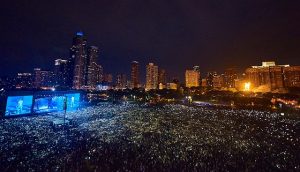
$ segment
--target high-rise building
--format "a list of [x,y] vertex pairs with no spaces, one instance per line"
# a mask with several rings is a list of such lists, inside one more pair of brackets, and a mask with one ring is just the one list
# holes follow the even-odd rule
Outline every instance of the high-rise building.
[[220,88],[224,87],[224,75],[216,75],[214,76],[213,77],[213,81],[212,79],[213,87],[214,88]]
[[217,77],[217,72],[215,71],[210,71],[212,72],[208,72],[206,78],[206,84],[204,84],[208,87],[211,87],[212,89],[213,85],[213,79],[216,75]]
[[99,52],[98,47],[94,46],[90,46],[89,48],[88,46],[87,53],[86,66],[85,83],[88,88],[96,88],[97,83],[99,80],[99,75],[98,77],[99,71],[99,67],[97,63],[98,55]]
[[55,60],[54,75],[55,77],[54,82],[56,86],[65,86],[63,87],[67,86],[68,75],[67,62],[68,62],[67,60],[57,59]]
[[39,68],[35,68],[34,71],[34,86],[35,88],[48,87],[53,87],[55,85],[53,81],[54,79],[54,73],[51,71],[46,70],[42,70]]
[[127,82],[126,75],[124,74],[118,74],[116,78],[116,89],[125,89],[127,86]]
[[194,70],[186,70],[185,74],[186,86],[187,87],[189,88],[194,87],[198,87],[200,86],[199,79],[200,81],[200,76],[199,72],[198,72]]
[[127,82],[127,78],[126,74],[122,74],[121,77],[121,81],[123,89],[124,88],[128,88]]
[[99,65],[95,64],[94,68],[96,75],[97,80],[96,81],[96,85],[97,85],[103,81],[104,79],[103,69],[101,65]]
[[133,61],[131,64],[131,87],[134,88],[139,88],[139,83],[140,85],[139,80],[139,63],[137,61]]
[[74,73],[75,63],[75,54],[72,53],[72,49],[70,49],[70,55],[68,59],[67,58],[66,71],[66,86],[69,88],[73,88]]
[[122,80],[121,82],[122,78],[121,80],[121,74],[117,74],[116,77],[116,89],[122,89],[122,82],[121,84]]
[[202,79],[201,82],[201,86],[203,87],[207,87],[208,86],[207,83],[207,79]]
[[200,67],[198,66],[194,66],[193,69],[195,71],[200,72]]
[[195,66],[194,65],[193,70],[199,73],[199,85],[203,85],[200,83],[202,83],[201,72],[200,71],[200,67],[199,66]]
[[34,87],[36,88],[40,88],[42,85],[42,73],[41,68],[34,68]]
[[157,89],[158,87],[158,66],[154,65],[154,63],[149,63],[146,67],[146,90]]
[[284,78],[285,86],[288,87],[300,87],[300,66],[291,66],[293,67],[288,67],[284,68],[284,72],[285,76]]
[[[0,77],[0,85],[1,89],[4,88],[4,89],[8,89],[8,90],[16,87],[15,82],[15,78],[13,77],[2,76],[4,77]],[[1,97],[1,93],[0,95]]]
[[33,86],[33,77],[32,73],[19,73],[17,74],[16,83],[16,88],[32,88]]
[[285,87],[284,76],[284,67],[280,66],[274,66],[269,68],[270,78],[270,82],[272,90],[273,89],[279,88],[283,88]]
[[77,89],[81,89],[85,84],[86,74],[86,66],[87,54],[87,41],[85,37],[82,32],[77,32],[74,38],[73,39],[73,43],[71,49],[71,58],[73,58],[74,62],[74,69],[73,84],[73,88]]
[[109,83],[107,84],[112,84],[113,82],[113,75],[111,74],[104,74],[104,82]]
[[225,86],[228,88],[235,88],[235,79],[237,79],[237,72],[236,68],[227,68],[225,71],[224,80]]
[[246,69],[246,77],[253,87],[266,86],[271,90],[292,87],[300,87],[300,66],[280,65],[276,65],[275,62],[264,62],[263,61],[262,66],[253,66],[250,68]]
[[159,69],[158,83],[164,85],[162,86],[166,86],[167,80],[166,72],[165,69]]

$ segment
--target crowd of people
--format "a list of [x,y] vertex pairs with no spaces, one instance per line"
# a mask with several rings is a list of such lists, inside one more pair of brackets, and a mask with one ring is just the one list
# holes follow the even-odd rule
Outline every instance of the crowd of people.
[[281,170],[300,171],[300,116],[291,118],[275,112],[251,110],[229,109],[210,107],[197,107],[175,104],[171,104],[158,107],[142,107],[136,104],[119,105],[107,103],[101,103],[75,111],[66,113],[67,120],[72,122],[71,126],[58,129],[53,127],[52,123],[55,119],[64,117],[64,113],[53,113],[45,115],[5,119],[0,120],[0,171],[140,171],[224,171],[228,170],[241,171],[272,171]]

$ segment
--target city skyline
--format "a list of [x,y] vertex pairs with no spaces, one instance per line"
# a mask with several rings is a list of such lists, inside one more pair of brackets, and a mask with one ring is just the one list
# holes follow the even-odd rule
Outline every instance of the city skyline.
[[[104,72],[103,68],[99,59],[99,47],[89,44],[88,40],[85,34],[81,31],[75,33],[70,51],[69,57],[64,59],[55,59],[53,64],[52,69],[33,68],[33,71],[17,72],[13,78],[15,84],[15,88],[19,89],[26,88],[49,88],[62,87],[67,88],[92,90],[97,88],[100,84],[106,83],[109,88],[115,88],[119,89],[130,88],[144,88],[147,90],[169,88],[167,85],[173,83],[172,79],[176,79],[176,77],[166,75],[166,70],[160,67],[156,66],[156,70],[152,69],[150,71],[149,66],[155,65],[151,62],[145,66],[146,72],[145,76],[140,76],[141,71],[143,71],[143,66],[140,70],[140,65],[138,61],[131,61],[130,78],[128,81],[125,73],[118,73],[114,75],[111,73]],[[208,87],[221,89],[222,88],[234,88],[240,90],[242,82],[243,83],[251,81],[253,86],[258,87],[267,84],[269,80],[272,81],[272,79],[267,79],[269,75],[276,75],[280,80],[273,80],[280,84],[275,86],[271,83],[268,89],[262,89],[270,91],[275,88],[295,87],[299,87],[299,66],[294,66],[287,70],[281,69],[281,67],[289,67],[289,65],[275,65],[275,61],[268,61],[266,62],[262,62],[262,66],[256,66],[250,65],[253,69],[249,66],[241,72],[239,72],[237,67],[227,68],[220,73],[215,71],[201,72],[201,68],[197,65],[193,67],[193,70],[185,69],[185,79],[180,82],[178,86],[181,84],[189,88],[192,87]],[[277,66],[278,74],[271,72],[267,73],[263,73],[256,71],[257,75],[265,75],[265,77],[255,76],[249,70],[254,70],[257,68],[268,67],[264,70],[273,70]],[[280,73],[280,71],[285,72],[288,74]]]
[[77,0],[69,1],[11,0],[1,3],[0,10],[1,27],[0,54],[0,172],[37,171],[183,171],[300,171],[300,38],[300,1],[284,0],[280,1],[268,0],[190,0],[162,0],[158,1],[128,0]]
[[[11,76],[18,72],[26,72],[36,67],[47,69],[51,68],[50,64],[57,58],[68,58],[68,50],[71,45],[70,39],[75,32],[81,30],[86,34],[91,45],[98,46],[100,51],[99,55],[104,68],[109,74],[126,73],[129,77],[129,71],[126,65],[135,60],[140,62],[140,66],[146,66],[149,62],[153,62],[166,69],[170,75],[184,80],[184,70],[197,64],[203,74],[209,71],[223,71],[229,67],[238,67],[239,72],[250,65],[256,65],[263,61],[275,61],[281,64],[300,64],[297,35],[299,28],[298,20],[300,16],[297,9],[298,2],[277,2],[265,0],[265,1],[241,3],[236,1],[231,3],[214,1],[193,3],[175,1],[169,4],[162,2],[149,3],[127,2],[120,3],[114,2],[74,2],[68,13],[62,13],[69,3],[62,1],[53,8],[53,4],[36,2],[37,8],[29,4],[5,2],[2,6],[1,12],[6,15],[1,15],[6,27],[1,27],[2,37],[0,50],[3,62],[0,69],[1,75],[7,75]],[[43,18],[42,24],[28,25],[30,22],[41,21]],[[95,24],[96,20],[104,23],[103,25]],[[141,70],[141,76],[145,76],[145,71]],[[106,10],[101,14],[102,5]],[[76,9],[84,13],[76,13]],[[86,10],[100,8],[94,11]],[[121,17],[126,14],[126,18]],[[139,9],[135,8],[138,4]]]

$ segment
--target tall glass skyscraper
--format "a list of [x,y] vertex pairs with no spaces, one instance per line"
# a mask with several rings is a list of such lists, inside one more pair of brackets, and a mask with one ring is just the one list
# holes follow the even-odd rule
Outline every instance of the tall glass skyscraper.
[[85,84],[90,88],[95,88],[97,83],[98,81],[99,83],[99,66],[97,63],[97,62],[99,51],[98,47],[94,46],[89,46],[87,50],[88,54],[87,53],[86,70],[85,78],[86,82]]
[[74,67],[73,84],[73,88],[77,89],[81,89],[85,84],[86,75],[86,71],[87,51],[87,41],[85,37],[82,32],[77,32],[74,38],[73,37],[73,42],[72,46],[70,50],[71,55],[71,59],[74,60]]
[[63,87],[67,86],[68,71],[67,66],[68,68],[67,63],[69,61],[61,59],[56,59],[55,62],[54,72],[55,80],[54,78],[55,86],[63,86]]
[[131,64],[131,87],[134,88],[138,88],[139,86],[139,63],[137,61],[133,61]]
[[146,90],[157,89],[158,87],[158,66],[154,65],[154,63],[149,63],[146,67]]

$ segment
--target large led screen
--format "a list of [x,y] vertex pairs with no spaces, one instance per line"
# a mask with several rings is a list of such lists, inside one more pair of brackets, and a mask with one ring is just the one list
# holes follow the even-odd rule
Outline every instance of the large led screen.
[[73,94],[65,94],[65,95],[67,98],[67,111],[77,110],[79,108],[80,100],[80,93],[75,93]]
[[56,96],[52,97],[48,97],[40,98],[36,98],[34,102],[34,112],[37,113],[54,112],[58,111],[62,111],[63,110],[64,98],[66,97],[62,96]]
[[31,112],[33,97],[34,96],[9,96],[7,99],[6,107],[5,116],[12,116],[26,114],[30,114]]

